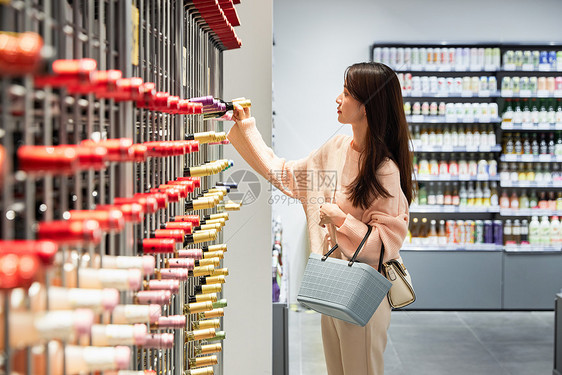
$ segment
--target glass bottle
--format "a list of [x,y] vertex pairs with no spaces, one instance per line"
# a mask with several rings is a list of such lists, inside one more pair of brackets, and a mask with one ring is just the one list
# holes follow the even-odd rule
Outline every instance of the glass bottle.
[[499,204],[501,209],[509,209],[510,205],[510,200],[507,194],[507,190],[503,190],[501,196],[499,200]]
[[529,198],[527,195],[526,189],[523,189],[519,198],[519,208],[522,209],[529,209]]
[[490,187],[490,205],[494,207],[500,206],[499,205],[499,198],[497,190],[497,183],[494,181],[492,181]]
[[468,195],[465,182],[461,182],[461,184],[459,194],[459,205],[462,206],[466,206],[468,203]]

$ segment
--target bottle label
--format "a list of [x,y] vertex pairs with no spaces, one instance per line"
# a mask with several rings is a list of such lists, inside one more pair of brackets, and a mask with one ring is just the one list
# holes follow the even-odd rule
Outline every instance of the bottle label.
[[113,346],[120,345],[130,345],[134,344],[133,339],[133,325],[123,325],[114,324],[110,325],[102,326],[102,332],[98,332],[105,336],[105,345]]
[[72,333],[74,322],[74,312],[68,311],[53,311],[34,319],[34,325],[41,337],[47,340],[66,337]]
[[120,323],[147,323],[149,320],[149,306],[139,305],[121,305],[116,307],[113,314],[114,316],[114,321]]
[[82,290],[73,290],[69,291],[68,295],[68,299],[69,303],[72,308],[78,308],[98,306],[102,305],[102,300],[101,293],[96,290]]
[[110,347],[84,347],[82,357],[87,366],[87,371],[100,370],[104,370],[111,369],[115,367],[115,349]]

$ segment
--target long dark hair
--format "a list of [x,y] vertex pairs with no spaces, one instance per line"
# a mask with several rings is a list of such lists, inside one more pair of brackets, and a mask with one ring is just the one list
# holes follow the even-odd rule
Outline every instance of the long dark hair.
[[416,189],[412,180],[413,166],[413,154],[409,148],[411,138],[403,107],[403,101],[400,84],[397,76],[393,70],[381,63],[358,63],[347,68],[344,77],[346,86],[351,96],[364,105],[368,124],[365,147],[362,153],[359,174],[347,188],[347,195],[355,207],[367,208],[374,199],[381,197],[385,198],[392,195],[379,183],[376,172],[387,157],[396,163],[400,172],[401,189],[410,205]]

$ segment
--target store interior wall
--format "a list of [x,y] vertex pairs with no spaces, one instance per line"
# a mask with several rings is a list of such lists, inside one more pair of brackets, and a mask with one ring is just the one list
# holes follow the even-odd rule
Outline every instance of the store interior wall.
[[[264,178],[257,179],[249,167],[232,146],[224,148],[224,157],[234,161],[234,167],[224,173],[225,180],[240,181],[238,193],[228,195],[234,201],[242,199],[247,203],[239,211],[230,213],[229,223],[224,229],[224,239],[229,251],[225,254],[225,264],[230,270],[224,287],[225,294],[228,298],[228,305],[225,309],[224,325],[227,335],[224,345],[223,367],[225,375],[250,374],[271,374],[272,370],[271,242],[271,207],[268,203],[268,184]],[[243,44],[241,49],[223,52],[223,95],[226,100],[243,96],[252,99],[252,115],[257,119],[258,127],[267,143],[271,142],[272,42],[272,0],[243,0],[236,8],[242,25],[235,29]],[[232,122],[224,122],[224,131],[230,130]],[[252,192],[257,196],[255,200],[250,196]]]
[[[415,42],[431,41],[500,42],[562,42],[562,2],[558,0],[540,0],[531,2],[526,0],[477,0],[467,1],[435,0],[429,1],[407,0],[384,1],[380,0],[356,0],[350,1],[326,0],[275,0],[274,4],[273,95],[274,124],[273,139],[276,154],[289,160],[302,158],[337,134],[352,134],[350,126],[338,124],[335,99],[343,88],[343,74],[346,67],[356,62],[369,61],[369,46],[378,41]],[[308,254],[308,245],[305,216],[301,205],[280,195],[274,195],[273,215],[281,219],[283,227],[283,249],[288,254],[289,300],[294,304]]]

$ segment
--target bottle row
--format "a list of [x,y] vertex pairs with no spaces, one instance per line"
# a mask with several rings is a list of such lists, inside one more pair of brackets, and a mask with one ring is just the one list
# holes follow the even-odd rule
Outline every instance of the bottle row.
[[419,48],[415,47],[375,47],[373,51],[373,57],[374,61],[383,63],[397,70],[456,70],[460,71],[473,70],[497,70],[500,66],[500,48],[443,48],[423,47]]
[[562,226],[558,216],[553,216],[549,218],[548,216],[542,216],[540,222],[537,216],[532,216],[531,221],[523,220],[519,221],[518,219],[512,220],[506,220],[504,224],[504,245],[508,246],[515,245],[550,246],[559,248],[562,243]]
[[502,117],[502,127],[506,124],[533,124],[537,125],[546,123],[551,124],[562,124],[562,99],[559,98],[555,100],[551,99],[537,99],[533,98],[529,100],[525,98],[520,100],[506,99]]
[[420,177],[427,176],[452,177],[458,176],[479,177],[494,177],[498,175],[497,162],[494,158],[493,154],[480,153],[477,157],[475,153],[470,153],[469,155],[461,154],[459,160],[453,159],[448,160],[445,153],[438,154],[436,153],[430,153],[419,155],[414,158],[414,173]]
[[559,163],[511,163],[501,162],[499,166],[500,171],[499,172],[501,184],[507,186],[509,183],[514,184],[520,182],[533,182],[537,184],[557,186],[562,186],[562,171]]
[[505,97],[516,96],[526,97],[533,96],[558,96],[562,95],[562,76],[552,77],[521,77],[515,76],[513,77],[503,77],[501,84],[501,95]]
[[474,121],[480,119],[487,119],[488,123],[491,119],[495,119],[499,116],[497,103],[450,103],[440,102],[439,104],[436,102],[416,102],[404,101],[404,111],[407,116],[413,115],[416,116],[420,115],[427,116],[445,116],[444,122],[447,122],[451,120],[458,121],[469,120]]
[[506,50],[503,55],[503,66],[505,70],[543,71],[562,70],[562,51],[556,51],[552,50],[548,51],[542,50]]
[[420,184],[418,193],[414,200],[413,205],[414,210],[418,206],[445,206],[470,207],[487,207],[489,208],[498,207],[498,194],[496,182],[481,182],[432,182]]
[[398,77],[402,87],[402,92],[404,96],[421,96],[425,95],[446,96],[479,96],[488,97],[492,94],[497,94],[498,88],[496,77],[490,76],[439,77],[435,76],[414,76],[410,73],[398,73]]
[[537,133],[510,133],[503,133],[502,144],[502,150],[504,154],[529,155],[541,155],[562,156],[562,132],[550,132],[548,135],[544,133],[540,133],[540,141]]
[[423,245],[441,246],[452,245],[477,245],[486,244],[503,245],[503,228],[501,220],[439,220],[429,220],[425,217],[421,218],[414,217],[411,221],[406,242],[414,246]]
[[450,148],[459,146],[462,147],[469,147],[478,149],[487,148],[490,152],[489,148],[497,145],[496,134],[492,124],[476,124],[472,125],[456,124],[452,125],[448,124],[436,126],[429,124],[424,125],[416,124],[414,125],[410,124],[410,130],[414,146],[429,146],[433,147],[437,146]]
[[528,195],[526,189],[520,190],[513,190],[510,192],[505,188],[500,196],[499,203],[501,210],[546,210],[553,211],[562,210],[562,192],[556,193],[552,191],[538,191],[534,189],[530,190]]

